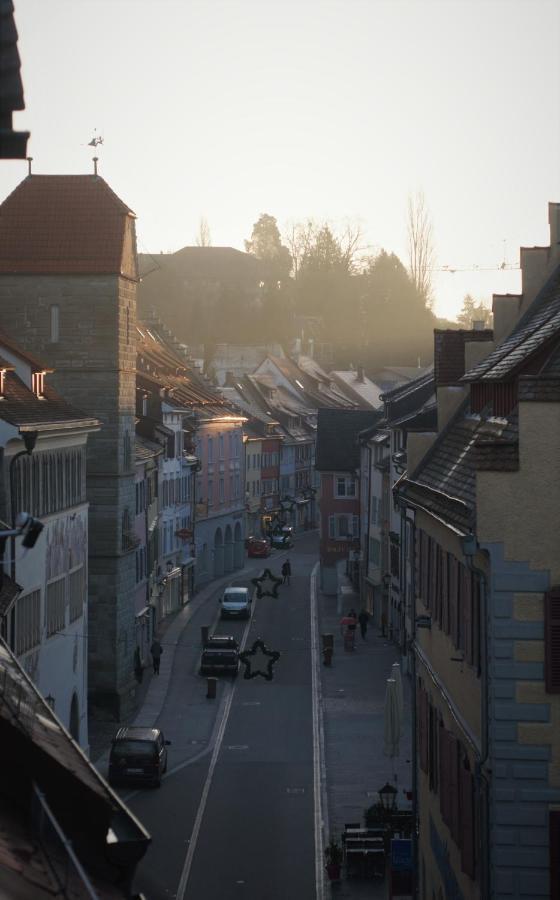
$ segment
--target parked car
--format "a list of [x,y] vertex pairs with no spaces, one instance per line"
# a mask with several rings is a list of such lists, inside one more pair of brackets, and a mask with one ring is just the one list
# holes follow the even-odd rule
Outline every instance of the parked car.
[[270,547],[269,543],[266,539],[262,539],[253,537],[249,539],[247,547],[249,557],[259,557],[257,558],[268,557],[270,554]]
[[120,728],[113,739],[110,753],[108,779],[110,784],[117,784],[125,782],[144,782],[160,787],[162,776],[167,770],[167,747],[171,742],[164,739],[163,733],[160,729],[134,726],[126,726]]
[[223,673],[237,675],[239,667],[239,647],[237,641],[233,636],[225,635],[213,635],[208,638],[205,644],[202,652],[199,673],[202,675],[210,675]]
[[271,539],[271,544],[273,548],[282,549],[290,549],[293,545],[292,539],[290,534],[285,533],[284,531],[280,531],[272,534]]
[[224,592],[220,600],[221,610],[221,618],[233,617],[240,618],[249,618],[251,613],[251,605],[252,599],[248,589],[245,587],[227,587]]

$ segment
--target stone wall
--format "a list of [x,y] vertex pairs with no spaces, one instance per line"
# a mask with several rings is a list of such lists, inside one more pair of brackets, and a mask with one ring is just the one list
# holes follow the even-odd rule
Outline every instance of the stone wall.
[[[90,506],[89,533],[89,680],[90,702],[95,708],[119,718],[134,701],[133,663],[135,567],[134,547],[122,539],[123,513],[129,509],[131,533],[134,525],[134,447],[136,320],[136,282],[117,276],[22,276],[0,276],[0,325],[26,350],[30,351],[55,370],[47,379],[71,404],[102,421],[102,428],[88,439],[87,495]],[[51,341],[51,306],[59,306],[59,340]]]

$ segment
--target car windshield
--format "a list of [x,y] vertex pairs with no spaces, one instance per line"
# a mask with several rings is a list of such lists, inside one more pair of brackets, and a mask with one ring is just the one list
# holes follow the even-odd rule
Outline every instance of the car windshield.
[[117,741],[114,746],[115,752],[124,755],[145,755],[150,756],[157,752],[156,745],[152,742],[139,740],[128,739]]

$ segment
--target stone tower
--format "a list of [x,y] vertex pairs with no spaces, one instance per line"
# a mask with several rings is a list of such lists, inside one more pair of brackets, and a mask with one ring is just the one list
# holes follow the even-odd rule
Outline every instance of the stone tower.
[[135,380],[137,262],[134,215],[99,176],[57,176],[28,175],[0,207],[0,325],[26,349],[35,353],[56,370],[52,382],[67,401],[100,419],[103,428],[91,437],[87,450],[87,495],[90,505],[89,542],[89,709],[120,719],[134,701],[133,659],[135,640],[134,604],[135,562],[133,527],[135,509],[134,476]]

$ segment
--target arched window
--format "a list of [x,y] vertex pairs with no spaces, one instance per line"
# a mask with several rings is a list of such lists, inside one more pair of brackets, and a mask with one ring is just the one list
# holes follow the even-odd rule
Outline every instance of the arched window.
[[53,304],[50,308],[50,339],[51,343],[56,343],[59,341],[60,327],[60,308],[58,304]]

